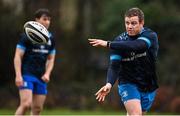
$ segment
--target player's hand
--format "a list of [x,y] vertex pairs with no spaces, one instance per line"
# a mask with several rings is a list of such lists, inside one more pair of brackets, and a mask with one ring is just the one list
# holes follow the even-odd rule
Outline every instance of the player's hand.
[[107,47],[107,41],[106,41],[99,39],[88,39],[90,44],[93,46],[97,47],[101,46],[99,47]]
[[50,80],[49,76],[50,77],[48,74],[44,74],[41,79],[45,82],[48,83]]
[[98,102],[103,102],[105,99],[106,95],[110,92],[112,85],[109,83],[108,83],[100,89],[95,95],[96,96],[96,100],[98,100]]
[[16,76],[15,81],[16,86],[18,87],[23,86],[23,82],[24,84],[22,76]]

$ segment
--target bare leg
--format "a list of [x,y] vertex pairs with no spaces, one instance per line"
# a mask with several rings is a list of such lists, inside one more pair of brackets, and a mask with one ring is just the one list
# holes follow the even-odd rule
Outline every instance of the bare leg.
[[46,95],[42,95],[34,94],[33,96],[33,100],[31,114],[34,115],[40,115],[41,111],[43,110],[43,106],[46,98]]
[[31,107],[32,101],[32,90],[28,89],[24,89],[19,91],[20,99],[20,104],[15,113],[15,115],[25,115],[26,111]]
[[139,115],[137,116],[142,115],[142,111],[141,107],[140,100],[136,99],[131,99],[133,100],[129,100],[124,104],[127,111],[127,115],[131,116],[132,115]]

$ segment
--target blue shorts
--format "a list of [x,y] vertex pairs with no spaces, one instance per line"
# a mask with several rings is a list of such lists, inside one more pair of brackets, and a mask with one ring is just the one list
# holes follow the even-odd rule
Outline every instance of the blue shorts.
[[121,97],[122,102],[124,103],[128,101],[128,100],[135,99],[139,99],[141,103],[142,111],[145,112],[143,111],[148,111],[152,105],[153,102],[155,98],[156,92],[157,91],[149,92],[143,92],[139,91],[136,85],[132,84],[120,84],[122,85],[118,85],[119,93],[119,94]]
[[47,93],[47,83],[44,82],[33,76],[27,75],[23,75],[23,79],[24,83],[23,86],[19,87],[20,91],[22,89],[28,89],[32,90],[33,94],[41,94],[46,95]]

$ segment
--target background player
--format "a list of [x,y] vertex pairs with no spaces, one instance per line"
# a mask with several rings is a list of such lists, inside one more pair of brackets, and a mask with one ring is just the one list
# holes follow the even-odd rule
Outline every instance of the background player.
[[149,110],[154,100],[157,87],[158,89],[155,64],[158,51],[158,41],[157,34],[148,28],[143,27],[144,25],[144,13],[138,8],[130,8],[125,14],[125,23],[126,31],[115,38],[112,42],[99,39],[89,39],[90,43],[93,46],[99,47],[98,46],[106,47],[111,49],[110,62],[107,74],[107,81],[106,85],[101,88],[96,94],[96,98],[99,102],[104,101],[106,95],[110,92],[111,88],[114,84],[117,79],[119,80],[118,86],[120,95],[129,116],[130,115],[141,115]]
[[[26,113],[27,109],[31,108],[31,114],[34,115],[39,115],[43,108],[43,105],[46,97],[47,91],[47,83],[48,83],[50,79],[50,75],[54,65],[55,56],[56,50],[55,51],[54,39],[50,32],[50,39],[46,45],[34,44],[28,39],[27,40],[27,36],[23,33],[20,38],[20,40],[17,45],[15,54],[14,63],[14,64],[16,75],[15,81],[16,85],[19,89],[20,100],[20,104],[16,111],[15,115],[23,115]],[[35,20],[43,25],[48,29],[50,25],[51,20],[51,16],[49,10],[47,9],[40,9],[35,12]]]

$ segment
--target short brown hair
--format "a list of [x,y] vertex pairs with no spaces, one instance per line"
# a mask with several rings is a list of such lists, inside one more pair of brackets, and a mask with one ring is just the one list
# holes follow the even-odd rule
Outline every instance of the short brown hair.
[[138,16],[139,20],[139,22],[142,22],[144,19],[144,14],[142,10],[136,7],[132,8],[127,11],[126,10],[125,17],[129,17]]
[[46,15],[47,17],[51,17],[51,15],[48,9],[42,8],[40,9],[39,9],[35,12],[34,16],[36,17],[34,18],[39,18],[43,15]]

